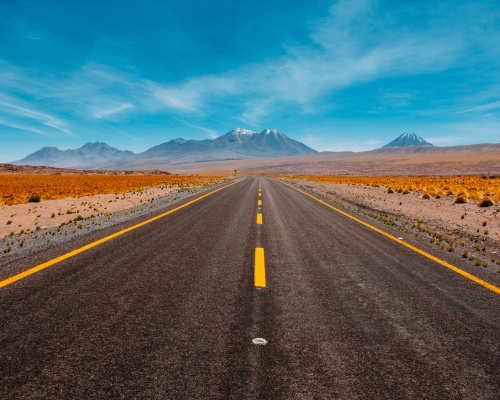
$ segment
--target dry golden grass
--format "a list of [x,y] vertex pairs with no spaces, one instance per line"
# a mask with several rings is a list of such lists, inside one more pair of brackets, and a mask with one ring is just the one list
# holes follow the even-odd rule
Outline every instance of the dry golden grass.
[[[474,176],[448,177],[363,177],[341,176],[296,176],[286,178],[306,179],[319,182],[360,186],[387,187],[391,193],[395,192],[407,194],[413,191],[423,191],[422,198],[427,199],[435,197],[438,198],[446,196],[455,196],[455,203],[462,203],[471,200],[475,200],[484,207],[485,206],[493,205],[500,200],[500,177]],[[485,196],[489,197],[490,201],[480,202]]]
[[74,197],[91,196],[101,194],[119,194],[132,192],[156,186],[177,187],[190,187],[216,183],[221,181],[225,177],[216,175],[210,176],[153,175],[35,175],[13,174],[0,174],[0,206],[26,203],[34,195],[40,196],[40,201]]

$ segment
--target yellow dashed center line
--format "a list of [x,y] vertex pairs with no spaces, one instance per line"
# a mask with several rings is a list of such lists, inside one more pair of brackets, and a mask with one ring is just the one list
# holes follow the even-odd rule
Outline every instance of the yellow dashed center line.
[[262,214],[257,214],[257,224],[262,224]]
[[115,233],[111,235],[70,252],[44,263],[9,278],[0,282],[0,288],[11,284],[28,276],[62,261],[85,251],[100,244],[110,240],[132,230],[161,218],[200,200],[210,195],[235,184],[241,181],[240,180],[224,186],[209,193],[199,197],[183,205],[150,219],[138,224]]
[[262,200],[258,200],[258,205],[262,205]]
[[443,266],[444,266],[465,277],[489,289],[498,294],[500,294],[500,288],[499,288],[468,273],[442,260],[399,239],[373,226],[350,215],[311,195],[289,184],[279,181],[282,183],[306,195],[345,216],[377,232],[428,258]]
[[266,287],[265,267],[264,252],[264,248],[257,247],[255,251],[255,260],[254,279],[254,283],[255,287]]

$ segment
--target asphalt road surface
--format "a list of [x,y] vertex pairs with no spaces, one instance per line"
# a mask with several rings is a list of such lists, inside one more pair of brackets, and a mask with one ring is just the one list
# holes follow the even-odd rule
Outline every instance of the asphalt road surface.
[[[188,399],[204,398],[265,399],[500,399],[500,295],[328,207],[298,191],[272,179],[249,177],[151,222],[120,235],[0,288],[1,325],[0,330],[0,399],[84,399],[89,398]],[[84,241],[70,243],[2,267],[1,280],[8,278],[141,221],[87,236]],[[267,345],[252,344],[253,338],[265,338]]]

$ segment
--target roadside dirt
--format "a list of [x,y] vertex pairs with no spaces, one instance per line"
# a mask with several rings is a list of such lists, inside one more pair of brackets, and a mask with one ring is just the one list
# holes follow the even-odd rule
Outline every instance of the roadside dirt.
[[140,191],[121,194],[106,194],[91,196],[44,201],[37,203],[29,203],[0,207],[0,238],[23,231],[28,232],[48,228],[55,227],[73,220],[78,216],[85,218],[93,216],[114,214],[119,211],[131,208],[141,203],[176,192],[180,188],[160,188],[156,187]]

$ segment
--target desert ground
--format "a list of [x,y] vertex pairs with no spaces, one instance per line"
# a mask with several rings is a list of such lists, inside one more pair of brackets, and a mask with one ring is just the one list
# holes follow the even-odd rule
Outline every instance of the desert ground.
[[73,197],[55,200],[44,201],[37,203],[29,203],[0,207],[0,239],[13,233],[27,232],[56,227],[70,222],[79,217],[84,219],[96,216],[113,214],[136,206],[142,203],[178,192],[179,188],[154,187],[146,190],[116,195],[112,194],[103,194],[95,196]]

